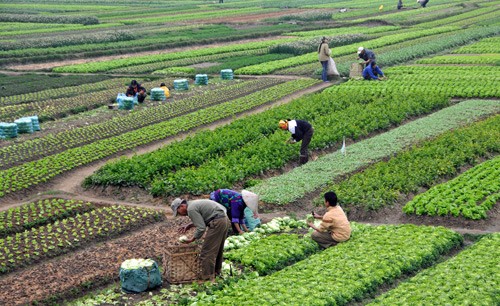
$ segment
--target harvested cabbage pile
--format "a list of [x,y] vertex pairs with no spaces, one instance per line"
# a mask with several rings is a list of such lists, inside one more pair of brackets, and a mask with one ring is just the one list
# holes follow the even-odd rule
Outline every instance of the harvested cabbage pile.
[[156,262],[151,259],[127,259],[129,260],[125,260],[121,265],[121,268],[127,270],[131,270],[140,268],[145,267],[152,267],[155,263]]

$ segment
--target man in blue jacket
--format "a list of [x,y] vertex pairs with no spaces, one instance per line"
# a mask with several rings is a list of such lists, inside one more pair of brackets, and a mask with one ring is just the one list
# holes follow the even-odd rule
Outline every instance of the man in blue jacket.
[[361,63],[365,65],[365,67],[369,66],[370,63],[375,61],[376,59],[375,54],[372,50],[366,49],[363,47],[359,47],[358,50],[358,57],[359,59],[365,61]]
[[374,63],[373,61],[363,70],[362,75],[365,80],[376,80],[380,81],[381,80],[380,77],[384,77],[384,75],[383,73],[377,65],[375,61]]

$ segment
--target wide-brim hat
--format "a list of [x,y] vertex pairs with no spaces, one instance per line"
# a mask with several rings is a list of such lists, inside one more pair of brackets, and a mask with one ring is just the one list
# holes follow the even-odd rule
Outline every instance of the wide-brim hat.
[[364,47],[359,47],[357,53],[360,54],[364,49]]
[[185,200],[180,198],[177,198],[173,200],[171,204],[171,208],[173,211],[173,216],[176,217],[178,213],[177,211],[181,204],[185,203],[186,202]]
[[255,213],[259,212],[258,211],[259,196],[256,194],[252,192],[246,190],[242,190],[242,192],[241,192],[243,200],[247,206],[249,208]]

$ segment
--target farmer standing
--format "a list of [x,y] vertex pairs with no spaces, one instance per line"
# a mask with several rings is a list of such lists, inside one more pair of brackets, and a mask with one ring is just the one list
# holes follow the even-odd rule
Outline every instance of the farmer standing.
[[184,199],[176,198],[171,205],[174,217],[178,215],[187,216],[191,219],[191,223],[180,228],[178,232],[183,233],[193,226],[197,228],[193,237],[184,242],[189,243],[201,238],[206,230],[206,234],[200,254],[200,259],[202,272],[201,279],[213,281],[217,275],[221,273],[223,258],[223,251],[225,240],[226,240],[230,223],[226,215],[226,209],[218,203],[207,199],[188,201]]
[[285,120],[279,120],[279,127],[284,130],[288,130],[292,134],[291,137],[287,142],[292,144],[302,140],[300,151],[300,159],[299,161],[301,165],[308,162],[308,147],[313,135],[314,131],[313,127],[309,122],[302,120],[292,120],[289,119]]
[[[258,195],[249,191],[244,190],[240,193],[236,191],[228,189],[219,189],[210,193],[210,200],[214,201],[224,206],[227,210],[227,214],[231,222],[232,228],[234,233],[242,234],[246,231],[249,231],[245,221],[248,221],[251,225],[258,221],[256,221],[258,206]],[[246,215],[253,215],[250,220],[246,220],[244,212],[249,210],[253,212]]]
[[329,82],[328,80],[328,76],[327,72],[328,70],[328,62],[331,54],[331,50],[329,48],[328,43],[328,39],[325,37],[323,37],[318,47],[318,58],[322,66],[322,78],[323,82]]
[[375,55],[373,51],[368,49],[366,49],[363,47],[359,47],[357,52],[358,54],[358,58],[364,60],[363,64],[364,64],[366,68],[371,61],[375,61]]
[[310,237],[319,244],[323,248],[327,248],[335,245],[341,242],[347,241],[350,237],[351,229],[349,222],[342,208],[337,205],[337,195],[333,192],[327,192],[324,196],[325,201],[324,203],[327,211],[323,216],[313,213],[313,217],[316,219],[321,219],[322,221],[318,228],[316,227],[313,222],[308,222],[309,227],[313,228],[315,230]]

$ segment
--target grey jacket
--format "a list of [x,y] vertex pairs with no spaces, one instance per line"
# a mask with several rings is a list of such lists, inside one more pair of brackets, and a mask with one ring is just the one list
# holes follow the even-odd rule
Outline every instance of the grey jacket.
[[196,228],[196,231],[194,235],[194,238],[198,239],[202,237],[206,229],[206,227],[211,220],[216,217],[226,217],[226,208],[220,204],[214,201],[206,199],[199,200],[193,200],[187,202],[187,213],[193,224]]

